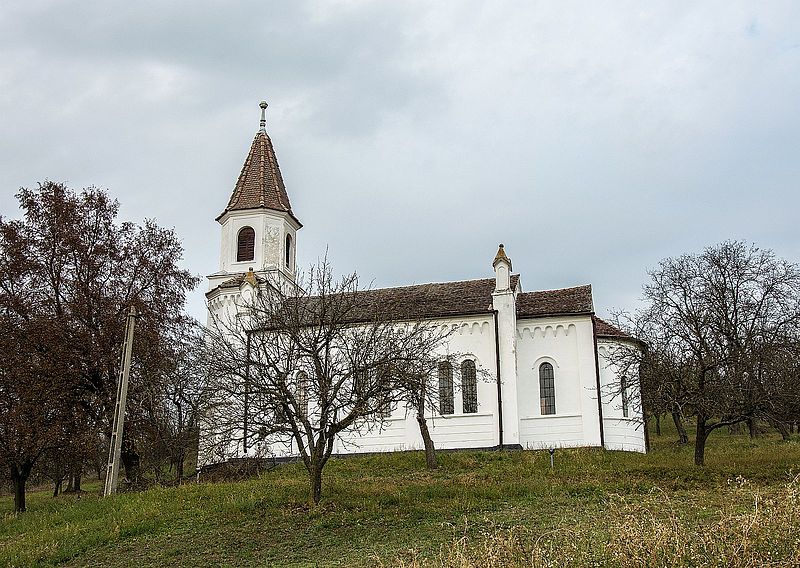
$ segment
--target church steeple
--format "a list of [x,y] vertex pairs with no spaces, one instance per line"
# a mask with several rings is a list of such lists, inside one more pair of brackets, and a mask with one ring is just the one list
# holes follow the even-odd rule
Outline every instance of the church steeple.
[[290,201],[284,184],[272,142],[266,132],[266,121],[265,112],[268,105],[265,100],[260,103],[261,113],[260,128],[256,134],[228,203],[224,211],[217,219],[218,222],[227,212],[257,209],[267,209],[287,213],[298,225],[303,226],[292,212]]
[[262,101],[259,105],[261,109],[260,128],[256,134],[225,210],[217,219],[221,226],[221,240],[220,271],[210,278],[212,284],[231,274],[246,274],[251,269],[261,277],[268,272],[279,273],[286,281],[293,281],[296,275],[296,265],[297,231],[303,226],[293,213],[271,141],[266,132],[266,102]]

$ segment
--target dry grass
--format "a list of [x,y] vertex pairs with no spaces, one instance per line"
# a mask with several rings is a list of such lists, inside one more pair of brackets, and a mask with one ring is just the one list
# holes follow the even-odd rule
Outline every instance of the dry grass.
[[413,550],[389,560],[375,559],[379,566],[395,566],[401,568],[504,568],[578,566],[668,567],[679,566],[734,568],[778,566],[800,566],[800,476],[796,476],[782,486],[766,489],[753,486],[742,477],[730,480],[726,506],[709,513],[709,519],[685,518],[685,504],[675,505],[666,492],[656,489],[646,498],[630,504],[625,496],[615,495],[609,501],[609,514],[597,525],[559,528],[537,534],[522,526],[507,528],[494,527],[475,536],[468,536],[468,526],[464,526],[464,534],[441,548],[438,558],[426,559]]

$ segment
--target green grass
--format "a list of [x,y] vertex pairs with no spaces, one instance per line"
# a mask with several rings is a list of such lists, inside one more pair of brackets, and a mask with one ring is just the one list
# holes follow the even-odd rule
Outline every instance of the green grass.
[[[643,539],[654,532],[652,526],[639,526],[643,518],[673,524],[690,535],[696,527],[716,523],[724,516],[752,513],[754,496],[782,504],[786,484],[800,469],[800,439],[783,442],[771,435],[752,442],[748,437],[717,434],[710,440],[705,468],[692,466],[692,447],[677,447],[667,432],[663,438],[654,438],[654,451],[646,455],[588,449],[558,450],[552,471],[547,452],[469,452],[440,454],[440,470],[427,473],[421,453],[410,453],[332,460],[326,469],[322,504],[312,510],[306,505],[306,473],[298,464],[277,468],[256,479],[238,483],[198,484],[99,498],[99,487],[80,496],[53,497],[46,491],[29,493],[27,514],[0,516],[0,565],[19,566],[63,564],[69,566],[325,566],[424,565],[427,561],[450,566],[492,565],[453,560],[454,549],[475,550],[510,534],[521,565],[533,564],[542,545],[574,547],[574,558],[613,561],[614,542],[639,530]],[[776,541],[774,554],[792,554],[792,543],[765,535],[765,555]],[[0,511],[12,511],[11,497],[0,497]],[[682,562],[699,565],[683,550]],[[474,553],[488,558],[492,552]]]

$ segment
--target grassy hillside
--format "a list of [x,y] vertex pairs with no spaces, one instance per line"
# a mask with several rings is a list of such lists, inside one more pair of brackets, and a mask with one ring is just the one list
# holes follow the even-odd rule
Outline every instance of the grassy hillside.
[[[677,448],[669,438],[656,439],[653,453],[642,455],[587,449],[557,451],[555,468],[550,470],[547,452],[442,453],[440,471],[425,472],[423,455],[415,453],[335,460],[328,466],[322,505],[311,511],[306,505],[306,475],[300,466],[284,466],[250,481],[226,484],[190,484],[174,489],[158,489],[101,499],[94,493],[53,499],[47,492],[30,494],[28,514],[17,516],[6,513],[0,519],[0,564],[15,566],[62,564],[69,566],[377,566],[438,566],[621,565],[800,565],[800,487],[793,477],[800,472],[800,440],[783,442],[771,437],[752,442],[747,437],[718,434],[711,439],[705,468],[692,466],[691,448]],[[11,511],[10,497],[1,497],[1,511]]]

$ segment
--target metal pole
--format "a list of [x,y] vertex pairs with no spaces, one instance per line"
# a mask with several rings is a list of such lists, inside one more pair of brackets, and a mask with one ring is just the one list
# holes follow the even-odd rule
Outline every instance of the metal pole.
[[121,372],[119,378],[114,418],[109,455],[109,460],[104,491],[104,497],[117,492],[121,450],[128,385],[131,361],[135,321],[137,315],[135,307],[131,306],[127,319]]

